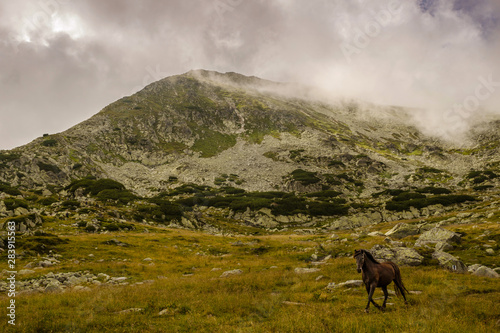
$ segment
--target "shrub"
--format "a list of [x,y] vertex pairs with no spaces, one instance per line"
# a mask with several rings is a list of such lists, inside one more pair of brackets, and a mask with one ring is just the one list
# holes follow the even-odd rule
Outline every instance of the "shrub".
[[482,185],[480,186],[476,186],[472,188],[476,191],[484,191],[495,187],[492,185]]
[[53,147],[57,145],[57,141],[55,139],[51,138],[52,139],[47,139],[42,142],[41,145],[47,147]]
[[52,196],[48,197],[45,197],[38,200],[38,203],[45,206],[49,206],[54,203],[59,201],[58,200],[58,199]]
[[343,193],[331,190],[323,190],[325,191],[315,192],[314,192],[306,194],[307,197],[315,197],[319,198],[330,197],[335,197]]
[[28,204],[25,200],[13,198],[6,198],[5,200],[4,198],[4,203],[8,211],[9,210],[13,210],[19,207],[26,208],[27,210],[29,206]]
[[0,182],[0,192],[3,192],[13,196],[22,195],[21,191],[20,191],[16,188],[9,185],[9,184],[2,182]]
[[426,196],[422,194],[418,193],[408,192],[403,192],[399,194],[392,199],[394,201],[406,201],[414,199],[421,199],[426,198]]
[[123,223],[114,222],[116,223],[103,222],[101,225],[103,229],[107,230],[108,231],[130,230],[133,230],[134,228],[133,224]]
[[61,206],[65,208],[69,208],[73,209],[79,207],[80,207],[80,202],[76,200],[67,200],[62,202]]
[[59,245],[68,243],[67,239],[62,239],[55,235],[47,233],[36,232],[34,236],[30,236],[25,239],[21,240],[20,241],[22,249],[34,251],[43,254],[47,254],[51,251],[55,250]]
[[292,178],[296,181],[299,181],[301,184],[305,186],[317,183],[321,180],[316,176],[318,174],[315,172],[311,172],[300,169],[295,169],[291,174]]
[[115,201],[122,204],[126,204],[136,199],[137,198],[134,194],[127,190],[115,189],[104,189],[99,192],[96,196],[98,200],[103,201]]
[[85,227],[85,231],[90,232],[95,232],[97,230],[95,226],[91,225],[89,225]]
[[468,201],[475,201],[476,199],[469,195],[443,195],[426,198],[420,198],[412,199],[404,201],[399,201],[391,200],[386,203],[386,209],[394,211],[398,211],[409,210],[411,206],[418,209],[432,205],[440,204],[444,206],[449,206],[455,204],[462,203]]
[[420,193],[424,193],[439,194],[450,194],[451,192],[451,190],[445,188],[441,188],[437,187],[428,186],[421,189],[417,189],[416,191]]
[[50,163],[45,163],[40,161],[37,164],[40,170],[43,171],[57,173],[61,172],[61,169],[55,165],[49,164]]

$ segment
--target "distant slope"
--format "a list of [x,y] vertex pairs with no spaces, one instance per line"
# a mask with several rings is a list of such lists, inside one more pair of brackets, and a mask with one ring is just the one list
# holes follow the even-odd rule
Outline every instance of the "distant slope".
[[[408,109],[363,105],[354,102],[333,104],[307,98],[307,88],[249,77],[235,73],[221,73],[197,70],[152,83],[134,95],[125,97],[107,106],[93,117],[61,133],[39,138],[24,146],[0,153],[0,181],[23,188],[43,188],[68,185],[71,180],[90,175],[118,180],[137,194],[149,195],[187,183],[215,186],[233,186],[254,191],[280,190],[306,192],[328,189],[338,190],[350,196],[365,196],[389,188],[404,188],[412,186],[439,185],[451,188],[464,189],[471,185],[466,175],[472,170],[499,170],[499,119],[479,125],[470,133],[474,147],[463,148],[425,136],[409,123]],[[293,173],[297,169],[316,174],[322,181],[310,184],[298,180]],[[487,179],[484,184],[494,183],[493,179]]]

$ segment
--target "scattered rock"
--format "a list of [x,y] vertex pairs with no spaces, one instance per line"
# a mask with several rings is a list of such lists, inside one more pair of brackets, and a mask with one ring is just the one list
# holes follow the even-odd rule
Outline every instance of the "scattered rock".
[[153,261],[153,259],[148,257],[149,258],[144,258],[143,261],[145,261],[149,262]]
[[480,264],[475,264],[468,267],[468,272],[473,273],[480,267],[483,265]]
[[295,273],[300,274],[305,274],[312,273],[320,271],[320,269],[318,268],[295,268],[294,271]]
[[352,288],[359,287],[364,284],[362,280],[349,280],[341,283],[339,283],[337,284],[333,282],[328,284],[326,288],[329,289],[335,289],[339,288],[344,287]]
[[487,254],[490,255],[494,255],[495,253],[495,251],[491,248],[487,248],[486,251]]
[[36,271],[27,269],[23,269],[19,271],[18,274],[21,275],[25,275],[33,273],[36,273],[34,272]]
[[118,314],[125,314],[139,312],[143,311],[143,309],[141,308],[130,308],[128,309],[127,309],[116,312]]
[[223,278],[221,277],[226,277],[234,275],[240,275],[244,272],[242,270],[238,269],[233,269],[235,270],[231,270],[223,272],[221,276],[219,277]]
[[500,276],[499,274],[492,269],[485,266],[482,266],[473,272],[473,275],[484,277],[493,278],[499,278]]
[[412,224],[402,223],[397,223],[392,229],[385,233],[385,235],[393,238],[400,239],[409,236],[419,234],[420,230],[420,227],[416,225]]
[[415,244],[417,247],[426,245],[431,244],[435,244],[443,242],[450,243],[460,243],[462,237],[457,233],[438,227],[434,228],[425,232],[420,236]]
[[438,261],[440,265],[441,266],[449,270],[454,272],[463,273],[467,272],[467,266],[461,261],[457,258],[450,254],[442,251],[435,251],[432,255],[432,257]]
[[305,303],[297,302],[286,301],[282,301],[282,304],[287,305],[297,305],[301,306],[306,305]]
[[370,251],[373,256],[377,259],[388,261],[392,261],[399,265],[404,265],[415,266],[419,265],[423,263],[424,257],[419,254],[416,250],[412,248],[402,247],[388,248],[381,245],[375,245]]

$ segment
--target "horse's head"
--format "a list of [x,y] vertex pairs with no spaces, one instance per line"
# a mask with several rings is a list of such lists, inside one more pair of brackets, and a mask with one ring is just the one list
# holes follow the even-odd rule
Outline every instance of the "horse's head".
[[361,273],[363,265],[364,265],[365,257],[365,255],[364,250],[355,250],[354,253],[353,257],[356,259],[357,268],[357,272],[360,273]]

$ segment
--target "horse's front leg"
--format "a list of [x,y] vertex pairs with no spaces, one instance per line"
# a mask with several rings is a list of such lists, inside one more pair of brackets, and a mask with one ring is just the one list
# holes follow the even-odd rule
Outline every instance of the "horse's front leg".
[[367,305],[365,309],[366,314],[367,313],[369,312],[369,308],[370,302],[374,304],[377,308],[380,308],[380,306],[376,303],[373,301],[372,297],[376,287],[377,286],[373,284],[369,286],[367,284],[366,288],[368,293],[368,300]]
[[383,291],[384,295],[384,300],[383,302],[382,309],[383,311],[386,307],[386,303],[388,298],[388,293],[387,286],[382,286],[384,287],[381,287]]

